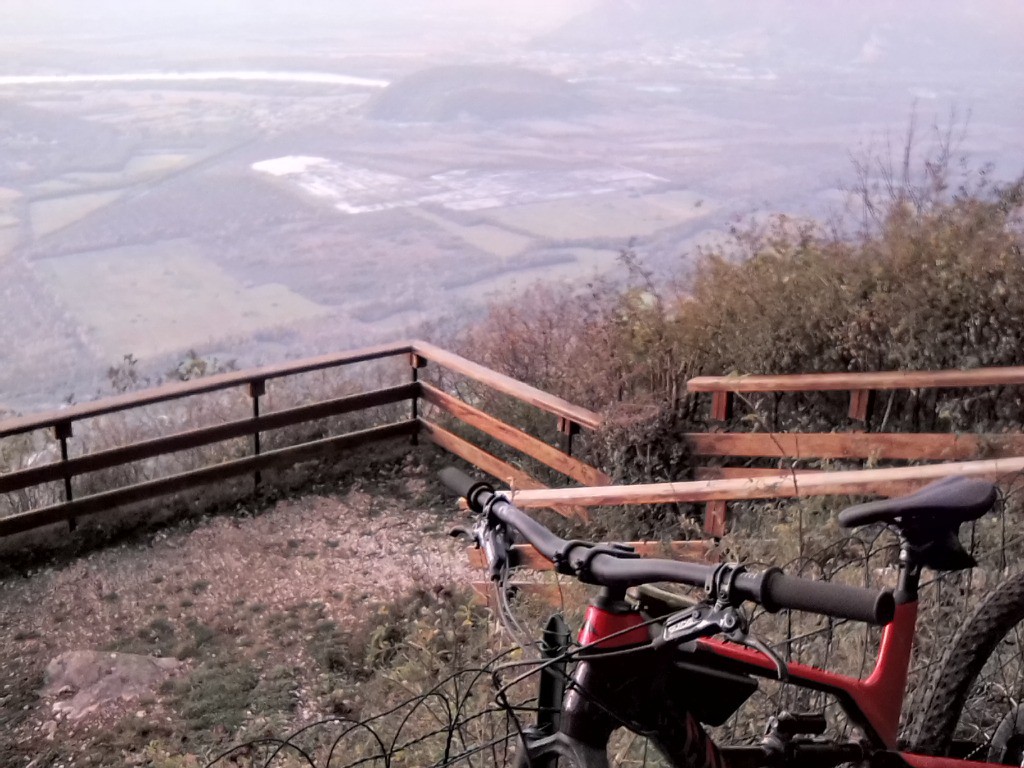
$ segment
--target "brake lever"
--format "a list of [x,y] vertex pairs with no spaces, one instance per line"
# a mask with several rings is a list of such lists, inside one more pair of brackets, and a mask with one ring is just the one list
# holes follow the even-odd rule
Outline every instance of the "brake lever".
[[508,538],[506,527],[502,524],[490,524],[487,519],[483,518],[475,523],[471,530],[461,526],[456,526],[449,530],[449,535],[456,538],[465,537],[472,541],[477,549],[483,549],[487,565],[488,574],[491,581],[496,581],[500,580],[509,563],[509,548],[511,543]]
[[768,646],[759,639],[748,633],[749,626],[744,616],[735,607],[703,604],[671,615],[664,623],[662,633],[653,642],[656,648],[669,643],[678,646],[700,638],[721,635],[734,642],[757,651],[766,656],[775,666],[778,679],[784,682],[788,680],[788,668],[785,662]]
[[476,526],[482,529],[482,535],[478,534],[479,538],[482,539],[482,546],[487,561],[489,578],[493,581],[500,580],[508,565],[509,545],[504,526],[498,528],[489,526],[482,521]]
[[780,682],[787,682],[789,678],[788,667],[785,661],[772,649],[757,637],[748,634],[744,631],[741,637],[735,637],[728,635],[729,639],[759,652],[768,658],[775,665],[777,678]]

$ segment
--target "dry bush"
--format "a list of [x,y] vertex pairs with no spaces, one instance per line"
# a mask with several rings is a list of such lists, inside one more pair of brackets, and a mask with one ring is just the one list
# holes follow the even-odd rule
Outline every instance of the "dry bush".
[[[733,231],[732,245],[697,254],[687,280],[656,285],[642,270],[623,288],[603,284],[584,297],[571,285],[546,286],[497,306],[463,338],[466,354],[508,374],[608,414],[645,409],[650,414],[647,426],[634,422],[626,431],[617,417],[589,443],[590,457],[613,475],[628,481],[683,478],[678,446],[681,433],[707,429],[706,413],[685,392],[685,381],[693,375],[756,374],[957,368],[1024,364],[1024,178],[1007,186],[991,182],[987,168],[955,178],[955,137],[947,131],[929,149],[906,151],[898,162],[864,161],[854,191],[864,218],[850,231],[781,216]],[[1013,387],[985,390],[907,391],[890,393],[874,408],[867,429],[893,431],[999,431],[1018,428],[1024,392]],[[849,424],[845,393],[781,393],[746,397],[738,401],[730,429],[829,431]],[[496,402],[497,415],[518,417]]]

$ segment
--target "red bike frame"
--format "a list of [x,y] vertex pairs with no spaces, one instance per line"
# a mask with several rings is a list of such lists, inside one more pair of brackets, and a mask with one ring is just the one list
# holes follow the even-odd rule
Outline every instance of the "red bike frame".
[[[835,693],[871,739],[888,749],[895,749],[899,722],[905,691],[918,610],[917,601],[897,605],[895,617],[884,629],[875,667],[867,678],[861,679],[838,674],[803,664],[791,663],[787,665],[790,681],[803,687]],[[775,664],[756,650],[715,639],[698,640],[699,648],[717,656],[733,660],[763,673],[775,674]]]
[[[912,600],[897,605],[894,619],[884,627],[878,655],[872,672],[864,679],[838,674],[800,663],[787,663],[789,682],[799,686],[827,692],[837,697],[847,714],[859,725],[876,748],[898,753],[904,762],[915,768],[997,768],[1000,764],[924,755],[898,751],[897,734],[904,700],[918,613],[918,601]],[[580,644],[607,650],[642,644],[647,641],[649,631],[638,614],[611,613],[591,604],[578,638]],[[713,665],[725,660],[730,670],[766,677],[775,677],[775,663],[757,650],[719,639],[698,639],[696,654],[706,656],[702,661]]]

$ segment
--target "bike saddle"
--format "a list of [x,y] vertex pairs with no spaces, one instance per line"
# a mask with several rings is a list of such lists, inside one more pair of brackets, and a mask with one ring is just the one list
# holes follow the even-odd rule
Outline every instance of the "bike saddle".
[[913,494],[860,504],[847,508],[839,514],[839,524],[847,529],[880,522],[902,529],[936,525],[944,527],[960,525],[965,522],[979,518],[992,508],[997,498],[996,485],[984,480],[953,476],[931,483]]
[[919,563],[937,570],[957,570],[974,566],[976,562],[963,548],[957,537],[958,528],[965,522],[978,519],[992,508],[998,498],[996,485],[984,480],[953,476],[931,483],[913,494],[856,505],[841,512],[838,518],[841,527],[852,528],[875,523],[891,524],[900,531]]

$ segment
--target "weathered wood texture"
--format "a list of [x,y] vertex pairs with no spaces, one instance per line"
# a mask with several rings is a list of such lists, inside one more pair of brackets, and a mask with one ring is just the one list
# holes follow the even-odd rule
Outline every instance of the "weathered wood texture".
[[541,490],[524,490],[516,494],[516,503],[524,508],[554,504],[572,504],[582,506],[606,506],[723,500],[769,499],[832,495],[892,495],[934,480],[953,475],[981,477],[1005,484],[1018,480],[1024,470],[1024,457],[949,463],[908,467],[829,472],[794,476],[786,471],[775,476],[590,488],[576,488]]
[[800,475],[815,474],[821,474],[825,470],[819,470],[771,468],[733,467],[695,467],[694,472],[694,480],[712,480],[759,477],[775,477],[783,473]]
[[[692,455],[713,458],[764,458],[786,460],[861,460],[956,461],[1024,455],[1024,434],[870,433],[854,432],[832,433],[741,433],[713,432],[687,434],[685,438]],[[764,468],[700,467],[694,473],[696,480],[732,479],[779,476],[784,473],[804,476],[814,471]],[[704,529],[710,536],[720,537],[727,533],[727,503],[725,499],[717,499],[707,503],[704,516]],[[910,479],[877,485],[872,492],[881,495],[896,495],[914,490],[924,483]]]
[[611,479],[603,472],[492,416],[424,382],[420,393],[423,400],[507,445],[535,459],[584,485],[608,485]]
[[726,535],[728,530],[727,519],[728,514],[726,501],[722,500],[715,500],[706,502],[704,516],[704,530],[706,534],[715,538],[721,538]]
[[807,391],[875,390],[985,387],[1024,384],[1024,366],[980,368],[970,370],[906,371],[854,373],[853,372],[777,375],[701,376],[687,381],[687,389],[692,392],[784,392]]
[[423,341],[414,341],[413,346],[415,352],[426,359],[457,373],[461,374],[486,385],[493,389],[553,414],[560,416],[591,430],[599,428],[602,422],[600,414],[575,405],[569,402],[443,349]]
[[861,432],[814,433],[740,433],[712,432],[708,433],[688,433],[685,437],[691,452],[698,456],[810,459],[876,459],[918,461],[925,460],[946,461],[965,460],[984,457],[1024,456],[1024,434],[865,433]]
[[[422,434],[436,445],[459,457],[499,481],[503,485],[516,487],[516,498],[523,489],[528,489],[544,491],[549,489],[524,471],[507,463],[440,426],[421,417],[419,421]],[[549,507],[563,516],[585,518],[589,517],[587,511],[579,506],[557,504],[551,505],[542,504],[537,506]]]

